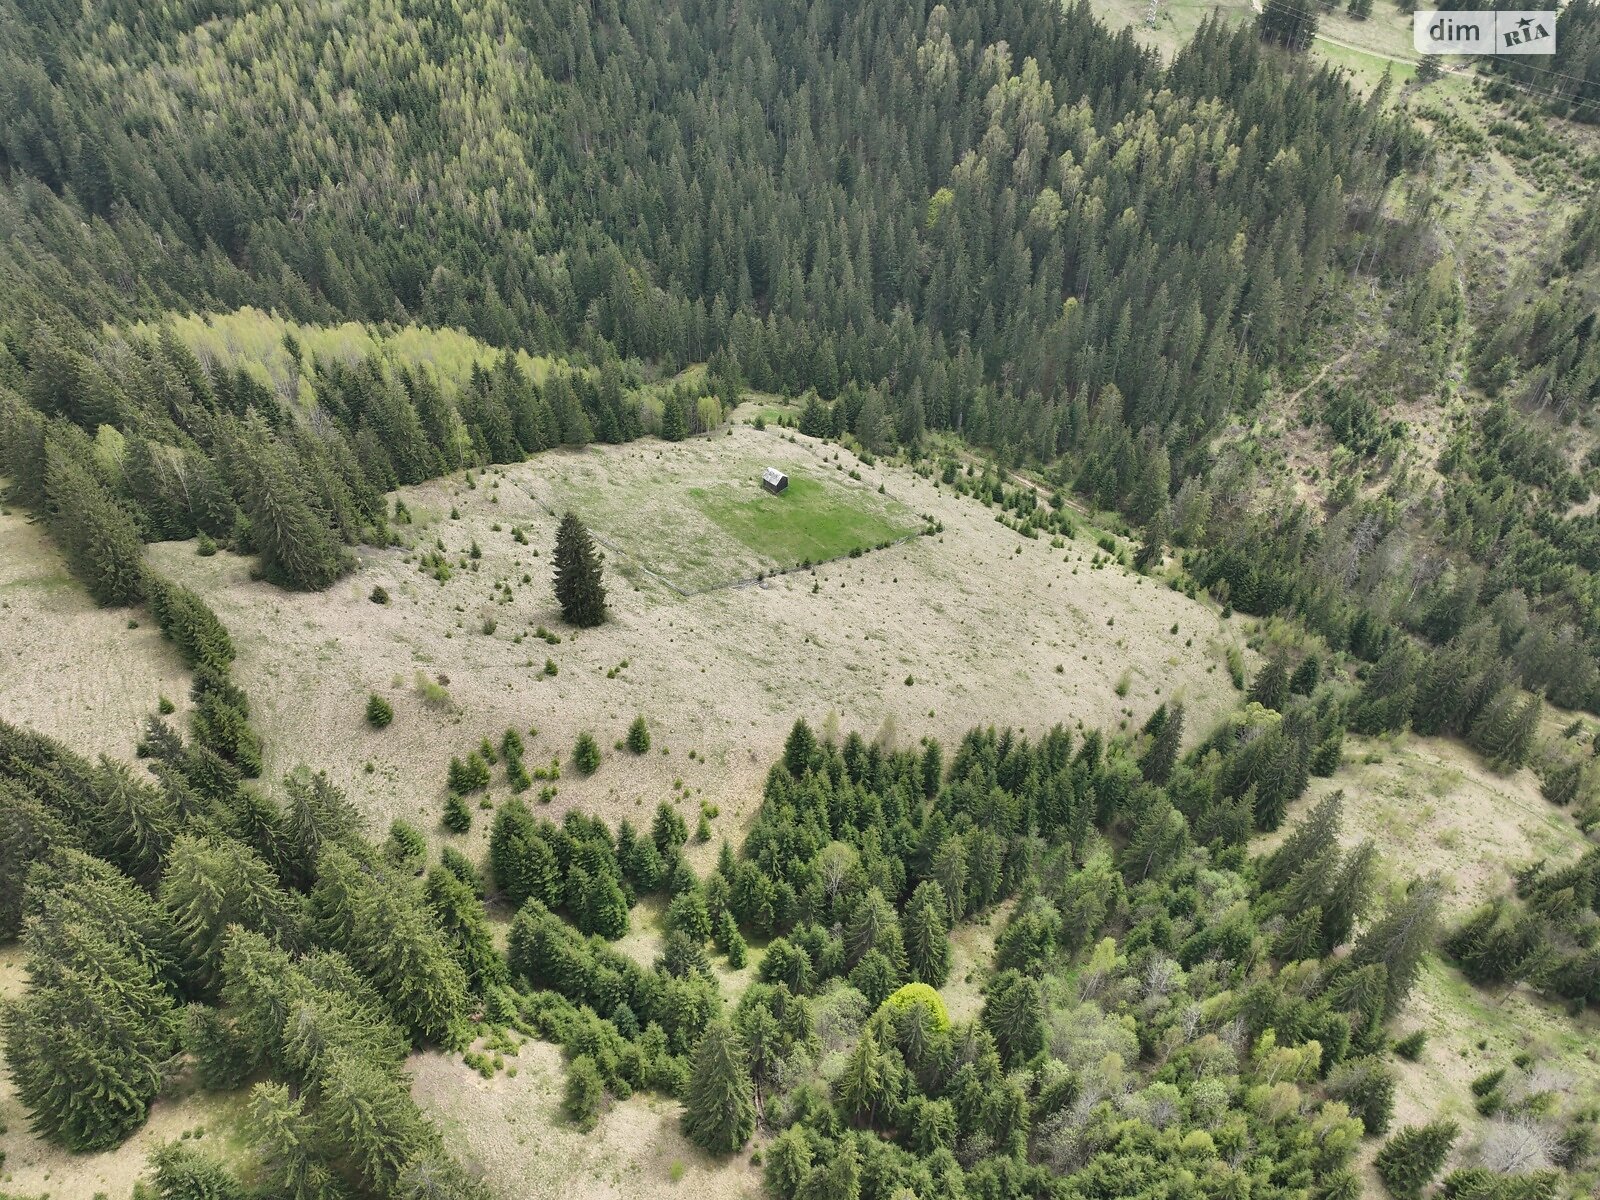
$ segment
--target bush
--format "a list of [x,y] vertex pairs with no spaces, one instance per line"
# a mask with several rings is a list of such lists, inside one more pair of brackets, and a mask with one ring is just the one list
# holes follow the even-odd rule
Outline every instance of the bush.
[[635,754],[643,754],[649,751],[651,744],[650,734],[643,715],[638,715],[627,730],[626,741],[627,748]]
[[470,829],[472,821],[471,813],[464,799],[458,794],[452,793],[446,800],[443,817],[443,823],[447,829],[458,834],[466,833]]
[[1399,1200],[1415,1200],[1439,1172],[1459,1131],[1458,1126],[1452,1121],[1440,1121],[1421,1126],[1406,1127],[1397,1132],[1377,1154],[1374,1165],[1386,1188]]
[[1481,1097],[1489,1094],[1497,1089],[1507,1073],[1505,1068],[1501,1067],[1482,1074],[1471,1081],[1470,1088],[1474,1095]]
[[1407,1061],[1417,1061],[1427,1041],[1427,1031],[1419,1029],[1396,1041],[1393,1048],[1396,1055]]
[[374,587],[369,595],[369,600],[373,603],[381,605],[386,605],[390,603],[390,595],[383,586],[379,585]]
[[579,734],[574,748],[574,762],[580,774],[586,776],[591,775],[600,767],[601,757],[599,746],[590,732],[584,731]]
[[581,1129],[587,1132],[596,1126],[604,1096],[604,1085],[594,1060],[589,1055],[580,1055],[570,1064],[563,1103],[563,1109],[569,1119]]
[[416,868],[426,858],[427,848],[426,841],[421,832],[408,822],[397,819],[392,823],[384,849],[385,855],[397,866]]
[[448,770],[448,785],[451,792],[458,795],[465,795],[487,788],[490,782],[490,773],[488,765],[478,751],[472,751],[464,761],[458,758],[452,758]]
[[376,694],[371,694],[367,703],[365,713],[367,722],[375,729],[382,729],[387,727],[391,724],[394,715],[392,705],[382,697]]

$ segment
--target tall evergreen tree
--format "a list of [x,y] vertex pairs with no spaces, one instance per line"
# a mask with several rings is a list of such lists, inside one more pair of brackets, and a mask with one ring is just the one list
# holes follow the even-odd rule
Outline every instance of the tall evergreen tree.
[[693,1070],[685,1102],[683,1124],[686,1135],[700,1147],[714,1154],[728,1154],[742,1147],[753,1132],[755,1120],[751,1081],[742,1045],[726,1020],[716,1019],[707,1026],[695,1051]]
[[601,575],[600,556],[587,530],[577,516],[569,511],[560,521],[554,553],[554,588],[565,618],[568,622],[581,628],[597,626],[604,621],[606,613],[606,594]]
[[1416,1200],[1441,1169],[1459,1132],[1459,1127],[1452,1121],[1445,1120],[1418,1126],[1408,1126],[1395,1133],[1377,1154],[1374,1165],[1387,1190],[1399,1200]]

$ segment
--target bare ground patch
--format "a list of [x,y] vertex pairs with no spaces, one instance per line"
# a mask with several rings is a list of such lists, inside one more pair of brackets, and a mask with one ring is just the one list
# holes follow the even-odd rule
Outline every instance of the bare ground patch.
[[611,1103],[595,1130],[585,1134],[570,1123],[560,1110],[566,1072],[558,1048],[542,1042],[527,1042],[513,1061],[518,1074],[501,1073],[487,1080],[443,1054],[427,1053],[412,1058],[413,1096],[441,1127],[449,1145],[467,1167],[481,1174],[496,1195],[523,1200],[641,1200],[679,1196],[703,1200],[751,1200],[762,1195],[759,1170],[749,1164],[750,1149],[725,1161],[710,1159],[685,1139],[678,1128],[681,1105],[650,1093]]
[[155,712],[160,695],[166,695],[182,710],[188,698],[188,671],[144,609],[100,609],[68,573],[65,563],[43,529],[14,510],[0,517],[0,718],[57,738],[80,753],[131,758],[144,717]]

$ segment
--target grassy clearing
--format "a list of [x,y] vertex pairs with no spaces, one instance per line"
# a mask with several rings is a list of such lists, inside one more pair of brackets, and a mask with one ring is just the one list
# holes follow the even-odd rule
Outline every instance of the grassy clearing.
[[646,1093],[610,1105],[594,1131],[583,1134],[562,1115],[560,1104],[565,1076],[559,1049],[546,1043],[524,1043],[513,1061],[517,1074],[503,1073],[486,1080],[462,1066],[458,1058],[432,1053],[413,1057],[414,1097],[442,1128],[448,1143],[470,1169],[479,1169],[495,1195],[530,1200],[632,1200],[678,1195],[703,1200],[754,1200],[762,1195],[759,1169],[749,1162],[757,1144],[727,1162],[710,1159],[687,1141],[678,1129],[680,1104]]
[[756,553],[773,561],[775,565],[823,562],[857,551],[865,551],[914,532],[919,527],[910,513],[895,506],[884,512],[863,503],[864,490],[835,487],[813,476],[792,477],[788,489],[775,496],[747,483],[717,488],[692,488],[689,493],[701,510],[717,526]]
[[[152,546],[157,566],[206,595],[239,645],[237,671],[267,742],[267,781],[303,762],[324,765],[380,830],[398,816],[480,854],[493,813],[475,806],[473,830],[457,837],[439,830],[448,760],[515,726],[524,738],[529,768],[558,759],[565,769],[542,813],[558,821],[569,806],[642,825],[665,797],[694,825],[702,802],[719,806],[711,842],[691,848],[701,867],[724,836],[733,840],[760,797],[762,780],[798,715],[839,737],[853,729],[896,745],[927,732],[951,746],[973,725],[1010,725],[1037,734],[1052,724],[1133,725],[1181,691],[1196,738],[1238,699],[1217,649],[1238,624],[1150,578],[1091,563],[1098,553],[1088,534],[1061,546],[1021,537],[996,522],[994,511],[894,465],[871,466],[812,440],[735,425],[730,436],[553,452],[519,465],[404,489],[419,553],[443,541],[450,577],[443,583],[404,548],[363,549],[361,569],[321,595],[286,594],[249,578],[250,563],[225,552],[201,559],[189,542]],[[868,507],[891,502],[944,523],[944,532],[816,569],[684,598],[646,573],[638,561],[684,573],[755,574],[769,563],[703,515],[686,493],[712,479],[754,482],[765,462],[850,492]],[[607,541],[611,620],[595,631],[564,627],[549,586],[555,510],[572,504]],[[585,779],[569,768],[578,731],[591,730],[605,754],[600,770]],[[654,745],[644,757],[613,748],[637,714],[648,720]],[[393,703],[394,724],[376,732],[362,715],[373,691]],[[416,690],[417,674],[448,692],[449,704],[434,704]],[[498,768],[487,797],[491,809],[510,794]],[[392,597],[387,606],[368,600],[378,584]],[[534,635],[541,625],[562,640],[552,646]],[[1124,671],[1130,678],[1125,697],[1113,688]]]
[[[1350,736],[1345,740],[1345,765],[1332,779],[1314,779],[1308,792],[1291,810],[1285,828],[1328,793],[1341,789],[1345,796],[1344,838],[1349,845],[1369,837],[1378,845],[1387,874],[1395,881],[1437,872],[1452,886],[1444,904],[1452,921],[1493,895],[1503,894],[1513,870],[1543,857],[1564,861],[1580,853],[1586,842],[1569,817],[1543,799],[1531,769],[1498,776],[1467,747],[1447,739],[1406,736],[1389,740]],[[1275,844],[1281,833],[1262,843]]]
[[[610,451],[568,452],[544,456],[527,490],[552,512],[576,510],[616,556],[619,570],[633,569],[691,594],[873,547],[918,531],[922,523],[907,505],[855,478],[836,450],[825,453],[785,434],[741,430],[735,438],[720,434],[674,445],[646,442]],[[790,475],[789,489],[776,497],[760,488],[760,473],[769,464]]]

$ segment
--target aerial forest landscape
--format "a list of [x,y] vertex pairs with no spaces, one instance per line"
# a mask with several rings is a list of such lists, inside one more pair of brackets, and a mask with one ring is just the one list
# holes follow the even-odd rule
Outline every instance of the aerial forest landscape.
[[1572,0],[1544,15],[1550,42],[1496,54],[1434,52],[1407,0],[0,0],[0,1200],[1593,1200],[1600,1195],[1600,2]]

